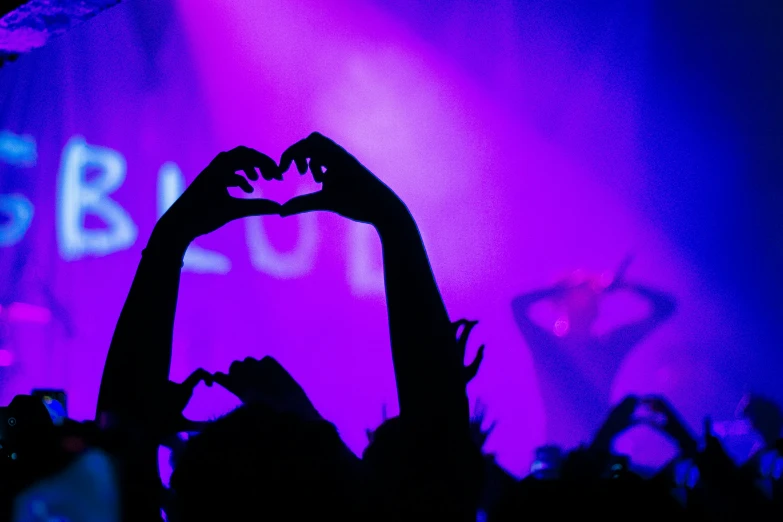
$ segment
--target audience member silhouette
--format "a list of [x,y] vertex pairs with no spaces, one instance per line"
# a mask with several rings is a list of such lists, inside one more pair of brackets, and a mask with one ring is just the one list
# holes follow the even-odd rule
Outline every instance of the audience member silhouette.
[[[478,322],[449,319],[414,218],[397,195],[337,144],[316,132],[285,150],[279,164],[264,154],[242,146],[217,156],[156,224],[141,260],[113,336],[102,379],[95,422],[55,424],[33,397],[19,395],[3,413],[3,419],[28,420],[34,431],[1,431],[1,519],[22,522],[67,515],[74,521],[117,520],[120,501],[122,521],[160,520],[162,508],[170,521],[262,519],[427,520],[475,521],[478,515],[502,522],[540,516],[557,518],[599,517],[603,520],[652,519],[701,520],[755,520],[780,507],[782,409],[768,398],[749,394],[738,409],[763,441],[755,454],[740,467],[729,457],[706,419],[702,444],[668,401],[661,396],[627,397],[606,414],[609,383],[627,352],[674,312],[674,300],[664,293],[623,281],[624,268],[606,288],[589,282],[565,284],[516,298],[512,304],[519,327],[534,352],[537,366],[576,398],[587,420],[604,419],[591,436],[580,439],[572,417],[561,409],[549,409],[557,442],[588,442],[565,454],[558,452],[558,465],[518,481],[482,450],[496,423],[484,427],[485,409],[478,401],[470,417],[466,388],[481,368],[484,345],[466,366],[467,341]],[[400,412],[372,432],[361,460],[353,454],[289,372],[270,356],[233,361],[226,373],[198,369],[180,384],[169,382],[173,328],[183,256],[193,240],[243,216],[277,214],[283,217],[322,210],[374,226],[381,239],[392,355]],[[668,437],[679,452],[669,463],[648,476],[612,448],[616,437],[642,423]],[[622,289],[634,291],[650,300],[653,311],[643,320],[598,337],[592,330],[603,293]],[[281,204],[261,199],[239,199],[229,196],[228,187],[254,192],[248,181],[281,179],[292,163],[302,175],[309,170],[322,189]],[[242,406],[206,424],[190,421],[182,415],[198,383],[219,384],[241,400]],[[567,312],[552,333],[529,318],[531,304],[546,298],[558,299]],[[161,486],[157,458],[159,445],[172,447],[173,473],[169,490]],[[684,464],[699,473],[696,479],[681,480],[678,470]],[[586,360],[596,361],[588,376],[576,370]],[[177,435],[183,431],[194,433],[186,440]]]
[[[158,445],[164,437],[177,429],[169,424],[180,412],[171,411],[171,401],[166,400],[171,390],[169,378],[174,320],[183,257],[190,243],[198,237],[213,231],[233,220],[247,216],[279,213],[280,204],[260,199],[239,199],[230,197],[228,187],[239,187],[246,193],[254,192],[247,179],[258,180],[258,169],[265,179],[282,178],[274,160],[250,148],[240,147],[218,155],[199,175],[157,223],[145,249],[114,333],[104,369],[97,406],[98,418],[110,419],[114,426],[133,434],[120,457],[124,484],[124,517],[134,520],[158,520],[160,516],[160,495],[162,488],[158,474]],[[238,175],[237,171],[243,171],[248,178]]]
[[[178,428],[173,420],[181,420],[181,400],[171,400],[172,388],[168,380],[174,317],[182,258],[189,244],[196,238],[243,216],[279,213],[282,217],[310,211],[328,211],[375,226],[382,243],[393,361],[400,405],[401,478],[394,500],[394,512],[371,504],[372,516],[427,516],[466,520],[474,519],[476,503],[467,399],[465,370],[450,321],[440,296],[415,222],[401,199],[341,147],[316,132],[285,150],[279,167],[268,157],[244,146],[217,156],[158,222],[149,241],[116,328],[105,367],[97,414],[109,416],[138,434],[123,455],[125,475],[134,503],[126,502],[128,516],[153,519],[160,504],[160,486],[156,471],[157,444]],[[298,509],[314,509],[322,516],[348,516],[359,511],[349,500],[357,495],[357,472],[332,426],[315,416],[296,393],[289,396],[297,413],[275,401],[252,402],[207,426],[184,452],[172,480],[176,518],[190,520],[204,515],[225,516],[249,512],[282,514],[296,508],[282,504],[282,498],[296,497]],[[270,201],[232,198],[226,189],[236,185],[249,194],[253,190],[248,181],[260,177],[279,180],[293,162],[302,175],[309,169],[322,188],[319,192],[294,198],[281,207]],[[214,378],[246,400],[254,396],[239,376],[252,360]],[[369,500],[385,499],[373,486],[390,482],[370,475]],[[208,495],[210,484],[221,491],[223,495]],[[284,469],[299,470],[276,478]],[[294,450],[299,445],[308,445],[308,451]]]
[[450,321],[434,278],[416,222],[399,197],[345,150],[324,136],[315,133],[286,149],[281,158],[281,170],[286,171],[293,162],[302,175],[309,168],[316,182],[322,183],[322,189],[315,193],[296,197],[283,205],[281,216],[313,211],[330,211],[358,222],[369,223],[377,230],[381,241],[392,353],[400,410],[397,442],[402,448],[397,485],[395,489],[393,507],[384,502],[389,481],[375,475],[370,476],[372,501],[381,503],[371,515],[375,518],[422,517],[467,521],[475,519],[476,501],[472,461],[474,454],[469,425],[469,413],[463,355],[456,345],[454,327]]

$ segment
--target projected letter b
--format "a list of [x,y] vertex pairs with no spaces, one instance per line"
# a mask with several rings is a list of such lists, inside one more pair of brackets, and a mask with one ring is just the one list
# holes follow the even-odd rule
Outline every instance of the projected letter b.
[[[89,145],[79,136],[70,139],[63,152],[58,191],[57,228],[59,247],[62,257],[67,260],[74,260],[88,255],[101,256],[129,248],[136,240],[138,231],[130,216],[118,203],[108,197],[122,185],[126,172],[126,164],[122,155],[111,149]],[[103,228],[91,229],[85,228],[85,217],[90,214],[99,218],[107,225]],[[88,180],[88,171],[95,174]]]

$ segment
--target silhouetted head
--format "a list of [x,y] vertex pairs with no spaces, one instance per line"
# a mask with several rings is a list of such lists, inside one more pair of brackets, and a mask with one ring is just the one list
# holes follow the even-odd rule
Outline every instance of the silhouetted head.
[[[368,480],[368,502],[372,507],[371,520],[398,520],[416,516],[417,504],[417,496],[421,496],[420,486],[424,470],[435,468],[436,473],[445,474],[461,482],[460,493],[452,502],[455,506],[459,504],[460,509],[477,511],[481,498],[484,482],[484,461],[480,448],[467,436],[464,444],[448,453],[453,462],[460,462],[465,465],[460,470],[448,469],[448,464],[441,466],[431,466],[426,461],[430,455],[421,452],[416,438],[409,435],[400,416],[396,416],[386,420],[374,431],[370,434],[370,443],[362,454]],[[448,442],[448,436],[443,435],[444,447]],[[444,482],[436,478],[435,483]]]
[[655,520],[682,520],[683,509],[669,492],[651,481],[645,481],[631,474],[618,479],[572,480],[539,480],[529,475],[507,491],[490,513],[488,519],[492,522],[514,522],[527,519],[566,520],[573,520],[577,512],[579,519],[595,519],[603,521],[624,521],[639,517],[640,505],[644,511],[644,519]]
[[385,420],[376,430],[368,432],[369,443],[363,453],[362,459],[367,471],[370,482],[368,490],[371,498],[370,503],[375,507],[374,511],[381,512],[399,507],[399,503],[395,501],[402,493],[402,488],[406,466],[406,454],[401,421],[400,417],[396,416]]
[[778,404],[773,400],[759,395],[751,394],[746,394],[738,407],[738,413],[749,421],[755,430],[760,434],[767,444],[773,444],[780,437],[783,430],[783,412]]
[[207,425],[201,433],[189,441],[172,475],[171,484],[175,500],[174,512],[177,522],[201,520],[302,520],[321,518],[358,519],[361,493],[358,489],[361,484],[359,462],[343,443],[333,425],[324,421],[308,421],[289,413],[281,413],[263,404],[243,406]]

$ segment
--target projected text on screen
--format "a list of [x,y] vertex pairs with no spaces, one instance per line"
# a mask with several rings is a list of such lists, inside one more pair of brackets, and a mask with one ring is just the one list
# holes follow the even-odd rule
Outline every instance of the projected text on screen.
[[[64,146],[57,175],[56,218],[57,243],[60,255],[64,261],[77,261],[86,257],[103,257],[131,248],[139,238],[138,229],[131,215],[112,197],[122,186],[126,177],[127,166],[124,156],[118,151],[88,143],[80,136],[74,136]],[[290,251],[281,252],[271,244],[260,217],[245,219],[247,248],[252,267],[273,277],[286,279],[304,276],[312,270],[318,243],[318,231],[315,214],[298,216],[298,237],[296,245]],[[372,231],[367,226],[353,223],[350,230],[347,277],[355,294],[370,295],[383,293],[383,277],[371,254]],[[34,204],[21,193],[7,193],[0,196],[0,247],[12,247],[23,240],[33,221]],[[3,131],[0,135],[0,162],[22,168],[35,167],[37,155],[35,139]],[[157,217],[161,217],[185,189],[185,179],[178,166],[171,161],[161,165],[157,180]],[[197,273],[226,274],[231,271],[231,261],[227,255],[193,244],[188,250],[184,259],[184,270]],[[105,226],[98,228],[86,227],[88,215],[99,219]]]

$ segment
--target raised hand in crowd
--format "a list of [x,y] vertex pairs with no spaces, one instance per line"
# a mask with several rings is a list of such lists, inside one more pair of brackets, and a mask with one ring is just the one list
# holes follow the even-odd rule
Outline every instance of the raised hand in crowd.
[[671,439],[679,448],[682,456],[686,458],[694,458],[698,450],[698,444],[695,436],[686,423],[675,410],[668,400],[661,396],[647,396],[641,399],[642,404],[647,406],[655,415],[642,418],[642,422],[661,432]]
[[236,361],[231,364],[228,373],[217,372],[212,376],[213,380],[235,395],[245,404],[260,403],[266,404],[281,412],[292,413],[306,420],[323,420],[303,389],[295,379],[272,357],[267,356],[259,360],[249,357],[241,361]]
[[640,400],[637,396],[631,395],[626,397],[612,409],[596,435],[591,445],[591,450],[606,453],[610,453],[613,442],[618,436],[635,424],[635,420],[634,415],[640,403]]
[[403,481],[392,489],[399,492],[395,501],[398,514],[384,516],[418,516],[422,513],[458,520],[475,520],[480,487],[475,484],[475,469],[482,467],[480,455],[472,455],[463,353],[456,346],[455,333],[433,275],[417,225],[410,212],[397,195],[343,148],[321,134],[315,133],[289,147],[282,155],[280,165],[284,173],[294,162],[302,175],[309,167],[315,181],[322,184],[321,191],[297,197],[282,205],[281,216],[316,211],[329,211],[374,226],[381,239],[392,352],[400,410],[402,456],[406,459],[405,472],[388,472]]
[[130,290],[116,326],[105,364],[98,401],[97,415],[114,419],[122,428],[135,433],[133,447],[125,448],[125,481],[137,488],[133,502],[125,502],[130,519],[153,520],[159,517],[157,452],[161,428],[170,422],[171,411],[169,401],[163,399],[171,389],[169,379],[174,321],[183,257],[189,245],[196,237],[213,231],[232,220],[251,215],[276,214],[281,206],[273,201],[232,198],[228,191],[229,187],[239,187],[248,194],[253,190],[248,181],[259,179],[258,170],[265,179],[280,178],[276,163],[265,155],[243,146],[220,154],[209,164],[156,224],[145,249]]

